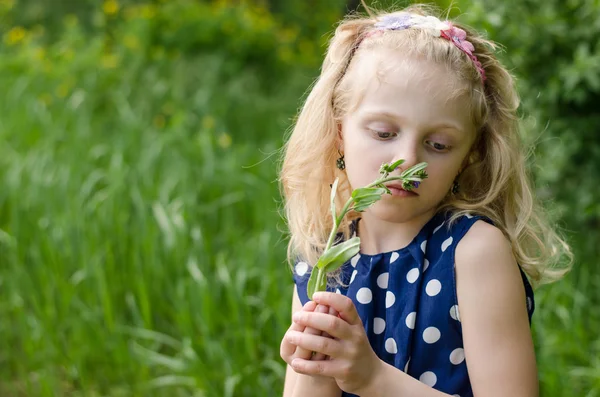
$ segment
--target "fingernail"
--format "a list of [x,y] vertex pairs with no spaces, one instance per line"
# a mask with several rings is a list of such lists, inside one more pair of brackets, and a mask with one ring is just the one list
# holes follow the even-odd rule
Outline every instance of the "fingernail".
[[323,305],[319,305],[317,308],[317,312],[322,313],[328,313],[329,311],[327,306]]

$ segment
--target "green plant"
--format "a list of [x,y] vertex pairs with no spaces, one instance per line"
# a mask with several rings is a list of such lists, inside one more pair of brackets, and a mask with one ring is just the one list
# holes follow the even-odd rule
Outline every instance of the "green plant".
[[427,176],[425,170],[427,163],[420,163],[404,171],[399,176],[389,176],[389,174],[398,168],[405,160],[399,160],[391,164],[383,163],[380,169],[381,177],[365,187],[354,190],[342,209],[341,213],[337,215],[335,204],[335,198],[337,190],[338,179],[332,184],[331,199],[331,213],[333,221],[333,226],[324,251],[315,265],[316,271],[312,271],[307,287],[308,296],[312,297],[314,292],[326,290],[326,274],[337,269],[360,251],[360,237],[355,237],[333,246],[338,229],[345,215],[352,210],[362,212],[379,200],[384,193],[391,194],[391,192],[385,183],[396,180],[402,180],[403,189],[410,191],[413,187],[417,187]]

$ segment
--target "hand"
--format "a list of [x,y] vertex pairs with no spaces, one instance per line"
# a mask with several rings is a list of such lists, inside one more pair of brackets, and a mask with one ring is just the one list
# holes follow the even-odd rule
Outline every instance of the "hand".
[[[330,336],[312,328],[303,326],[293,322],[292,323],[281,342],[280,349],[280,354],[283,360],[290,365],[294,358],[299,358],[307,360],[326,360],[328,357],[324,354],[301,348],[289,343],[289,339],[287,337],[290,331],[299,332],[303,332],[309,334],[322,336],[331,338]],[[301,311],[309,312],[328,313],[337,317],[338,312],[328,307],[329,306],[319,305],[313,301],[309,301],[303,307]]]
[[[346,392],[360,395],[362,391],[370,387],[381,368],[383,363],[372,349],[369,342],[361,320],[351,299],[342,295],[328,292],[320,292],[314,294],[313,298],[315,302],[335,309],[340,315],[333,316],[308,310],[303,310],[294,314],[293,320],[297,327],[292,326],[286,334],[287,343],[311,351],[315,351],[330,357],[330,360],[314,361],[299,357],[292,358],[291,365],[296,372],[309,375],[317,375],[334,377],[340,389]],[[299,331],[303,327],[310,327],[329,334],[334,339],[318,335],[314,335]]]

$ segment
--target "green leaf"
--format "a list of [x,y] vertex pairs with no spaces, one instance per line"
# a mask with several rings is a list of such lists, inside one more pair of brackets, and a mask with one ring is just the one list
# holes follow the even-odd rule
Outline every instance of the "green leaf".
[[323,270],[326,272],[332,272],[349,260],[359,252],[360,248],[360,237],[354,237],[350,239],[332,247],[321,255],[315,267]]
[[383,163],[380,168],[379,173],[385,176],[390,173],[394,171],[398,166],[406,161],[401,159],[391,164]]
[[401,159],[400,159],[388,166],[388,169],[391,170],[390,172],[394,171],[397,167],[405,162],[405,160]]
[[401,173],[401,177],[406,177],[407,175],[411,175],[415,174],[420,171],[427,167],[428,164],[426,162],[422,162],[411,167]]
[[359,212],[363,211],[377,201],[380,200],[382,195],[388,190],[384,188],[374,188],[363,188],[355,189],[352,193],[352,197],[354,204],[354,210]]

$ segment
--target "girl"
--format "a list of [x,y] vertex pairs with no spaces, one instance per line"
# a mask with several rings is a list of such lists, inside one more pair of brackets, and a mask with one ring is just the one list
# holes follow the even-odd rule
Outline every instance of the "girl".
[[[308,97],[286,146],[281,177],[290,232],[289,258],[298,258],[294,267],[293,322],[281,343],[281,356],[288,364],[283,396],[497,396],[538,396],[538,386],[534,348],[529,328],[534,306],[532,284],[558,279],[566,270],[552,269],[564,254],[569,258],[568,247],[544,221],[532,195],[518,134],[518,99],[511,76],[493,55],[493,45],[466,27],[427,15],[422,9],[413,7],[399,12],[346,20],[338,27],[331,42],[319,78]],[[405,159],[398,172],[425,161],[429,177],[411,192],[391,183],[390,192],[363,213],[348,214],[339,237],[360,236],[361,251],[330,278],[329,292],[316,293],[310,302],[305,291],[311,268],[322,252],[333,223],[329,211],[330,183],[340,177],[336,206],[340,209],[353,190],[378,179],[380,165]]]

